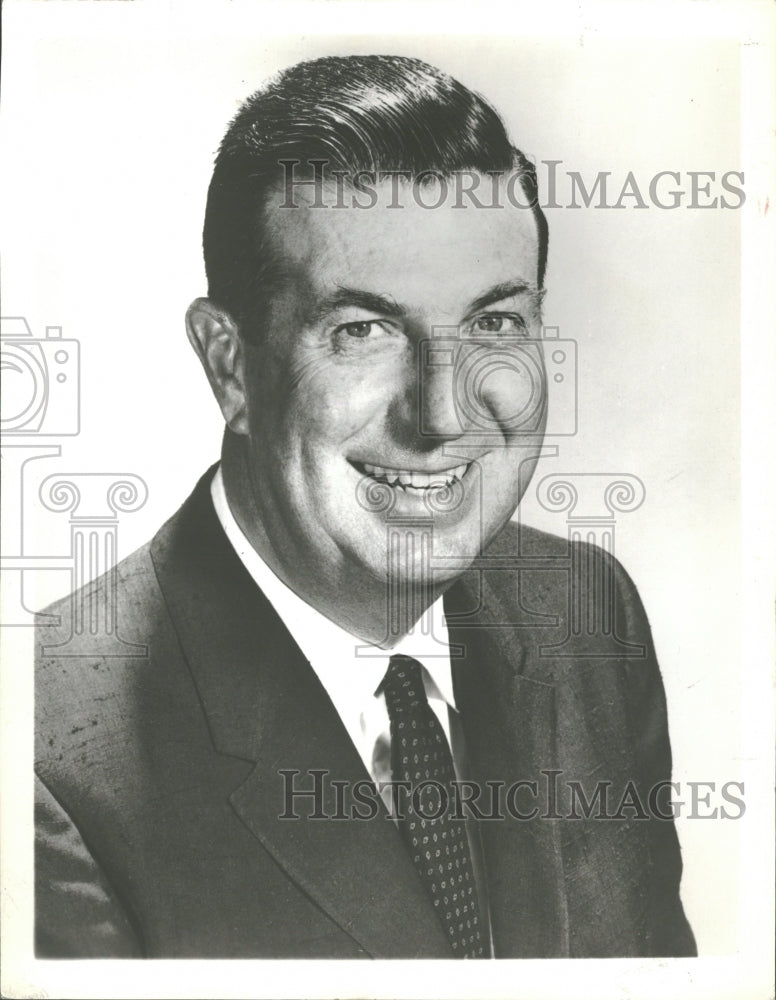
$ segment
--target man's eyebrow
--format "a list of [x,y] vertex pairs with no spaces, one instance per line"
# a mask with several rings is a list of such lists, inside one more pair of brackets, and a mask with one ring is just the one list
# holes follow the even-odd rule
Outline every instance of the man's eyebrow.
[[[408,309],[391,297],[346,286],[339,286],[336,291],[319,301],[314,308],[313,319],[319,320],[338,309],[352,307],[390,317],[401,318],[407,315]],[[497,284],[473,300],[467,312],[474,312],[496,302],[520,295],[529,295],[538,308],[545,292],[520,279]]]
[[314,311],[315,318],[319,319],[338,309],[348,307],[354,307],[379,314],[394,317],[400,317],[406,315],[406,309],[393,299],[379,294],[344,286],[340,286],[337,291],[327,296],[316,304]]
[[529,295],[535,300],[537,305],[540,304],[543,293],[530,284],[520,280],[499,283],[473,300],[469,308],[469,312],[473,312],[500,301],[521,295]]

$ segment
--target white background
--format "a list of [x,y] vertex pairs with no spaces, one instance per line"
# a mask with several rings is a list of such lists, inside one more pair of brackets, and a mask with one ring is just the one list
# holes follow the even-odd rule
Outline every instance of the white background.
[[[567,18],[541,28],[496,21],[484,6],[471,30],[449,38],[444,5],[425,6],[423,16],[383,12],[393,34],[366,25],[351,8],[331,1],[279,22],[252,8],[214,3],[196,18],[171,4],[11,4],[3,72],[5,168],[3,246],[3,315],[24,315],[37,337],[51,324],[81,341],[81,434],[60,440],[63,457],[38,462],[25,503],[33,514],[37,479],[52,472],[123,472],[141,475],[150,489],[146,507],[120,521],[120,557],[146,540],[186,497],[199,475],[218,456],[221,418],[185,336],[182,316],[189,301],[206,290],[199,246],[206,190],[217,144],[236,106],[272,72],[301,59],[330,53],[391,52],[423,57],[481,93],[501,112],[515,143],[538,160],[560,160],[558,201],[569,202],[567,171],[579,171],[586,183],[608,170],[615,199],[629,170],[646,194],[650,178],[661,169],[679,171],[683,191],[690,192],[689,171],[713,171],[712,194],[720,195],[720,174],[749,165],[746,130],[757,110],[747,103],[746,38],[727,20],[716,33],[696,18],[659,28],[646,7],[631,6],[645,21],[614,24],[604,8],[563,7]],[[641,478],[648,494],[640,510],[618,516],[616,552],[637,583],[650,617],[667,690],[676,779],[686,790],[688,781],[736,782],[748,777],[744,820],[679,819],[686,866],[682,895],[702,955],[735,955],[746,947],[747,824],[760,823],[764,787],[749,767],[749,707],[763,691],[762,663],[743,658],[741,465],[742,223],[762,217],[767,190],[757,169],[747,173],[744,210],[686,209],[637,209],[549,209],[550,249],[545,321],[579,344],[579,433],[561,443],[559,457],[541,462],[533,486],[546,474],[568,472],[628,473]],[[65,553],[68,543],[67,517],[30,519],[26,548],[45,554]],[[522,508],[524,520],[563,535],[566,521],[541,509],[531,488]],[[66,575],[50,574],[43,588],[57,594],[69,589]]]

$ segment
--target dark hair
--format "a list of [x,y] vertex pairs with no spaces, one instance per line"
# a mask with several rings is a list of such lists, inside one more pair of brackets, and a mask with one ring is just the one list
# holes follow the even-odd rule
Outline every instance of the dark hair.
[[232,315],[248,340],[253,337],[281,276],[282,267],[264,229],[263,214],[268,194],[281,180],[281,160],[297,160],[303,165],[319,160],[327,161],[327,169],[371,173],[407,171],[413,176],[430,171],[449,178],[455,171],[504,172],[516,169],[538,226],[539,249],[538,284],[543,284],[548,242],[547,224],[538,202],[535,167],[510,142],[500,117],[488,103],[448,75],[419,60],[405,57],[373,55],[323,58],[294,65],[246,100],[229,126],[218,152],[208,194],[203,243],[209,298]]

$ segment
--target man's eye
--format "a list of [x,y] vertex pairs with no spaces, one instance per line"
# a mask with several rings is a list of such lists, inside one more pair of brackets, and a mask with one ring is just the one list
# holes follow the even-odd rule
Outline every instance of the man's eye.
[[518,316],[494,314],[486,314],[476,318],[472,325],[472,332],[477,333],[500,334],[517,334],[525,331],[525,322]]
[[345,324],[338,328],[338,332],[344,333],[347,336],[356,339],[363,339],[369,336],[369,335],[377,325],[374,321],[361,321],[359,322],[353,322]]
[[333,351],[341,356],[358,357],[374,356],[377,352],[388,352],[399,349],[404,342],[402,337],[395,335],[399,332],[389,321],[382,319],[372,319],[368,320],[354,320],[337,325],[331,332],[331,346]]

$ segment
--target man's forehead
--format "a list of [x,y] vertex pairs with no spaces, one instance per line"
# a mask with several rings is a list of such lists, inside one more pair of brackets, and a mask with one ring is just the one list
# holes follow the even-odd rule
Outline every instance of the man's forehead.
[[404,296],[429,294],[430,286],[449,289],[452,277],[462,297],[476,297],[487,287],[504,282],[523,283],[529,290],[537,287],[538,233],[532,211],[509,204],[486,209],[470,201],[460,204],[448,181],[446,193],[437,179],[426,181],[420,199],[411,181],[386,180],[368,186],[326,181],[319,187],[298,187],[291,204],[287,191],[277,190],[270,197],[265,208],[265,221],[275,249],[290,264],[300,265],[324,284],[353,284],[353,275],[358,275],[363,283],[376,282],[379,291],[394,291]]

